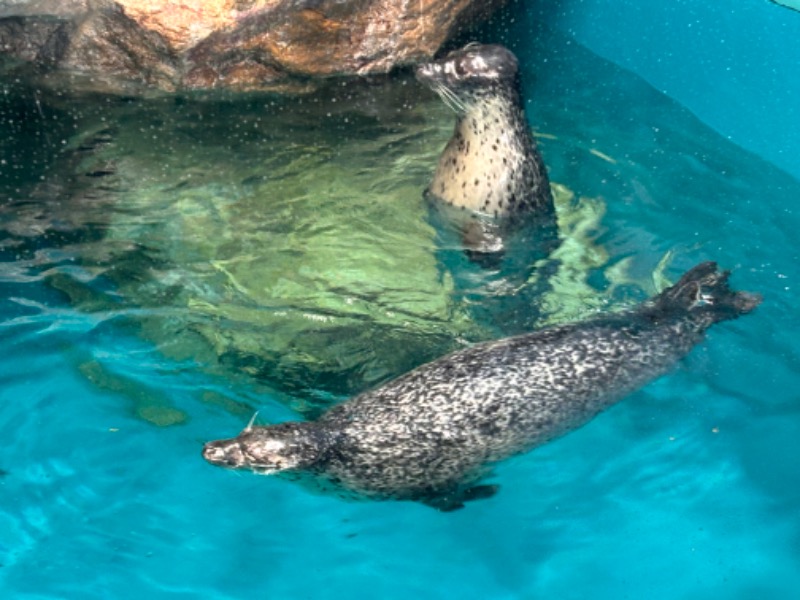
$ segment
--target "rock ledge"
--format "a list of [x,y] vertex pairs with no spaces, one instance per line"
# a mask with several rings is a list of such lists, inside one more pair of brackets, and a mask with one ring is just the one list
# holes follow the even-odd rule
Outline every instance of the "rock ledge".
[[198,3],[161,0],[0,0],[0,73],[27,67],[57,83],[63,73],[72,77],[72,86],[127,92],[147,88],[165,91],[212,89],[298,91],[314,87],[313,80],[326,77],[385,73],[396,67],[430,58],[463,27],[485,18],[507,0],[298,0],[206,0]]

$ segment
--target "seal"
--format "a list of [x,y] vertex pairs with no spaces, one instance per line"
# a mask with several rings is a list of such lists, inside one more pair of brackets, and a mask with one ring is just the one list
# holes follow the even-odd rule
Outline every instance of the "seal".
[[522,103],[518,62],[514,54],[502,46],[471,43],[439,60],[419,65],[416,70],[417,79],[437,93],[456,114],[455,130],[441,155],[433,178],[426,191],[426,196],[445,205],[469,212],[472,218],[463,228],[463,240],[466,248],[480,252],[497,252],[503,249],[503,235],[523,222],[537,221],[540,227],[549,228],[551,236],[556,237],[555,209],[546,168],[530,129]]
[[444,511],[460,508],[466,501],[492,496],[498,487],[481,483],[494,463],[540,445],[577,428],[637,388],[664,373],[701,341],[710,325],[751,312],[761,301],[760,295],[733,291],[728,285],[729,272],[720,272],[714,262],[703,263],[690,270],[674,285],[634,309],[481,344],[451,354],[420,367],[380,387],[331,408],[315,421],[256,426],[251,423],[236,438],[209,442],[202,454],[212,464],[264,474],[302,475],[323,489],[333,489],[355,498],[417,500]]

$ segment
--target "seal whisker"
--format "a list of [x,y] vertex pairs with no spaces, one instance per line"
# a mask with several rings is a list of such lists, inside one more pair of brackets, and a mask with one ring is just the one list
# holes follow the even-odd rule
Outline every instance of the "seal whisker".
[[247,425],[243,431],[248,432],[246,431],[250,431],[253,427],[255,421],[259,413],[259,411],[255,411]]
[[440,97],[450,109],[457,113],[466,113],[466,106],[453,91],[443,84],[438,84],[433,89]]

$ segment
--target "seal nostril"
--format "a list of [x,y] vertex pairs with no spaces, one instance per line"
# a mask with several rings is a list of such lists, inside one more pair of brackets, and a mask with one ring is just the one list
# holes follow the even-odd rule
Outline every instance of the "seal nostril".
[[244,463],[243,454],[240,447],[235,443],[231,443],[231,440],[223,440],[209,442],[205,444],[202,451],[202,455],[205,460],[213,465],[227,467],[236,468],[240,467]]

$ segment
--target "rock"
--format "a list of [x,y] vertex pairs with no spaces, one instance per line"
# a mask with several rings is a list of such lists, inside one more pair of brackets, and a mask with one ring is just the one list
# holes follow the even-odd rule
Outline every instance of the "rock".
[[63,80],[52,75],[69,75],[73,86],[114,92],[153,89],[171,92],[182,89],[208,90],[218,88],[240,90],[300,91],[314,87],[312,80],[323,77],[387,73],[396,67],[428,59],[464,26],[483,19],[507,0],[421,0],[412,3],[393,0],[210,0],[194,3],[177,3],[166,0],[0,0],[0,68],[6,72],[27,65],[56,85]]

